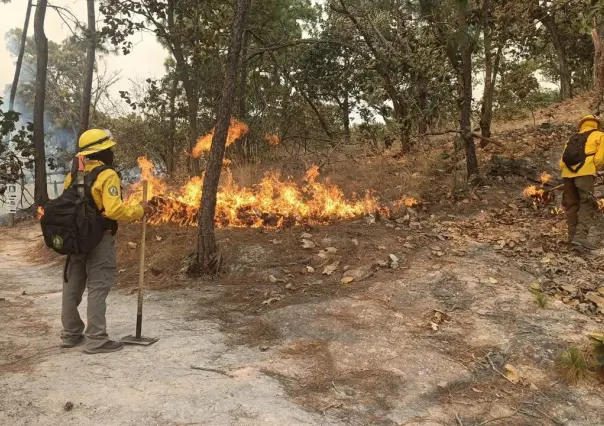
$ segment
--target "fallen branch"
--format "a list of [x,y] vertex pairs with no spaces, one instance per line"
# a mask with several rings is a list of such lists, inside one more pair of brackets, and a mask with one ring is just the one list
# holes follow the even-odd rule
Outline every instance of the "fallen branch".
[[486,355],[486,358],[491,367],[493,371],[497,373],[502,377],[508,381],[513,384],[515,384],[513,381],[508,378],[505,374],[495,367],[495,366],[490,358],[491,353],[490,353]]
[[[485,137],[477,133],[471,133],[472,138],[480,139],[486,142],[491,143],[502,148],[505,147],[503,143],[494,139]],[[461,134],[461,130],[445,130],[445,131],[430,133],[426,133],[418,135],[418,137],[427,136],[438,136],[448,134]]]
[[327,411],[334,408],[338,408],[342,407],[343,403],[339,402],[340,403],[334,403],[330,404],[321,410],[322,415],[325,415]]
[[223,370],[215,369],[211,368],[194,366],[190,366],[191,369],[203,371],[210,372],[222,375],[231,378],[233,378],[233,376]]
[[488,138],[476,133],[472,133],[472,136],[475,138],[480,139],[486,142],[491,143],[502,148],[504,147],[503,143],[490,138]]
[[506,416],[497,417],[483,422],[478,425],[479,426],[483,426],[490,423],[506,419],[513,417],[518,414],[523,414],[521,411],[524,405],[523,403],[522,405],[511,414]]
[[[551,192],[559,190],[562,190],[564,186],[564,184],[560,184],[560,185],[554,187],[546,190],[543,192]],[[604,182],[599,182],[594,185],[594,189],[596,187],[604,186]]]

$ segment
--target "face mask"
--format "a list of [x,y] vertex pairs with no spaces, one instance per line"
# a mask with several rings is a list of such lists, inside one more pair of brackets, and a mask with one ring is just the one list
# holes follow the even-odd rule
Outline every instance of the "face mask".
[[114,153],[113,149],[109,149],[107,153],[107,157],[104,162],[105,164],[109,166],[113,166],[114,164]]

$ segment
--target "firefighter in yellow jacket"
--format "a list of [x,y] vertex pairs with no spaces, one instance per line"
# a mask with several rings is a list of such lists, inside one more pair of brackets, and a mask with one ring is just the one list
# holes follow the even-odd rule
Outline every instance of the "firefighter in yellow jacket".
[[[597,202],[594,196],[594,184],[597,172],[604,164],[604,133],[600,131],[601,123],[599,119],[593,115],[589,115],[582,118],[578,124],[578,133],[566,144],[563,158],[560,162],[561,175],[564,183],[563,203],[566,211],[568,230],[568,243],[592,250],[598,248],[588,237],[589,229],[594,223],[594,217],[597,211]],[[568,151],[573,149],[573,144],[575,150],[580,149],[579,158],[575,155],[576,160],[568,161],[568,158],[573,158],[572,154],[567,158]]]
[[[67,259],[62,299],[62,347],[71,348],[85,341],[84,351],[91,354],[114,352],[123,348],[123,343],[109,340],[106,328],[106,299],[115,280],[116,272],[116,255],[114,241],[118,221],[131,222],[141,218],[150,210],[146,203],[130,206],[123,203],[121,196],[121,183],[117,172],[111,168],[99,173],[91,188],[91,194],[95,204],[105,217],[105,234],[102,240],[90,253],[72,255]],[[108,130],[91,129],[81,135],[78,145],[78,154],[86,158],[85,171],[88,174],[101,165],[113,166],[113,147],[117,144]],[[78,312],[85,288],[88,288],[87,323],[86,328]],[[64,182],[65,189],[71,185],[72,177],[70,173]]]

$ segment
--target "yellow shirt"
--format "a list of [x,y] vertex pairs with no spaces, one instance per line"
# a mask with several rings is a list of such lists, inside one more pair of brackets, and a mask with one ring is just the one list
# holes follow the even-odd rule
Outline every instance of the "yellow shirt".
[[[139,205],[129,206],[123,203],[121,196],[121,189],[119,176],[116,171],[110,169],[101,172],[91,188],[92,197],[97,207],[101,210],[107,218],[118,221],[127,222],[131,222],[142,218],[144,214],[143,208]],[[100,161],[94,160],[87,160],[84,171],[89,172],[95,168],[104,164]],[[69,187],[71,183],[71,172],[66,177],[64,184],[65,189]]]
[[593,130],[597,130],[589,135],[585,147],[585,152],[588,156],[585,161],[585,164],[574,174],[561,159],[560,163],[560,169],[562,173],[562,178],[573,178],[581,176],[587,176],[591,175],[596,176],[597,172],[604,164],[604,133],[598,130],[598,123],[594,120],[586,120],[581,126],[579,132],[582,133]]

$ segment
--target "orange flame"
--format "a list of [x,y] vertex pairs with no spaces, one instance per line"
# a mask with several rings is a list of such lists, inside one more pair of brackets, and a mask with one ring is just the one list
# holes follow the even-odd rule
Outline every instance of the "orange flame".
[[420,203],[416,198],[410,197],[403,197],[395,203],[395,207],[399,208],[404,206],[409,208],[418,206]]
[[274,146],[278,146],[280,143],[280,138],[278,135],[270,134],[266,134],[265,137],[265,139],[269,145]]
[[41,220],[44,215],[44,208],[42,206],[38,206],[37,209],[37,219],[40,220]]
[[544,171],[540,176],[540,180],[541,184],[545,185],[547,183],[552,179],[552,175]]
[[[228,147],[240,138],[249,132],[249,127],[244,123],[239,121],[234,118],[231,118],[230,126],[228,132],[226,147]],[[196,145],[192,151],[192,155],[195,159],[201,157],[205,152],[209,152],[210,150],[214,135],[215,129],[214,127],[211,131],[204,136],[199,138]]]
[[[349,219],[378,211],[388,211],[379,205],[379,201],[368,192],[364,198],[347,199],[341,189],[327,181],[319,182],[319,169],[315,166],[307,171],[302,185],[292,181],[282,180],[278,172],[270,172],[256,185],[250,188],[241,187],[236,184],[229,169],[225,170],[222,183],[217,195],[216,224],[220,227],[285,227],[304,223],[325,224],[336,220]],[[153,191],[155,198],[151,202],[155,209],[148,221],[153,224],[173,222],[182,225],[196,225],[202,195],[203,177],[194,177],[182,187],[178,193],[165,193],[165,183],[161,182],[163,190],[157,193],[155,188],[161,187],[157,181],[153,180]],[[133,185],[134,195],[128,200],[136,202],[140,184]],[[152,173],[142,174],[151,182],[154,177]]]
[[543,189],[537,189],[536,186],[532,185],[524,189],[523,194],[524,197],[529,198],[539,198],[543,196],[545,192]]
[[127,200],[127,204],[133,204],[141,202],[143,198],[142,193],[142,180],[147,180],[148,184],[148,188],[147,199],[149,200],[156,196],[162,195],[167,191],[167,186],[165,182],[154,175],[154,165],[150,160],[143,156],[136,159],[141,170],[141,181],[134,184],[130,189],[131,193]]

